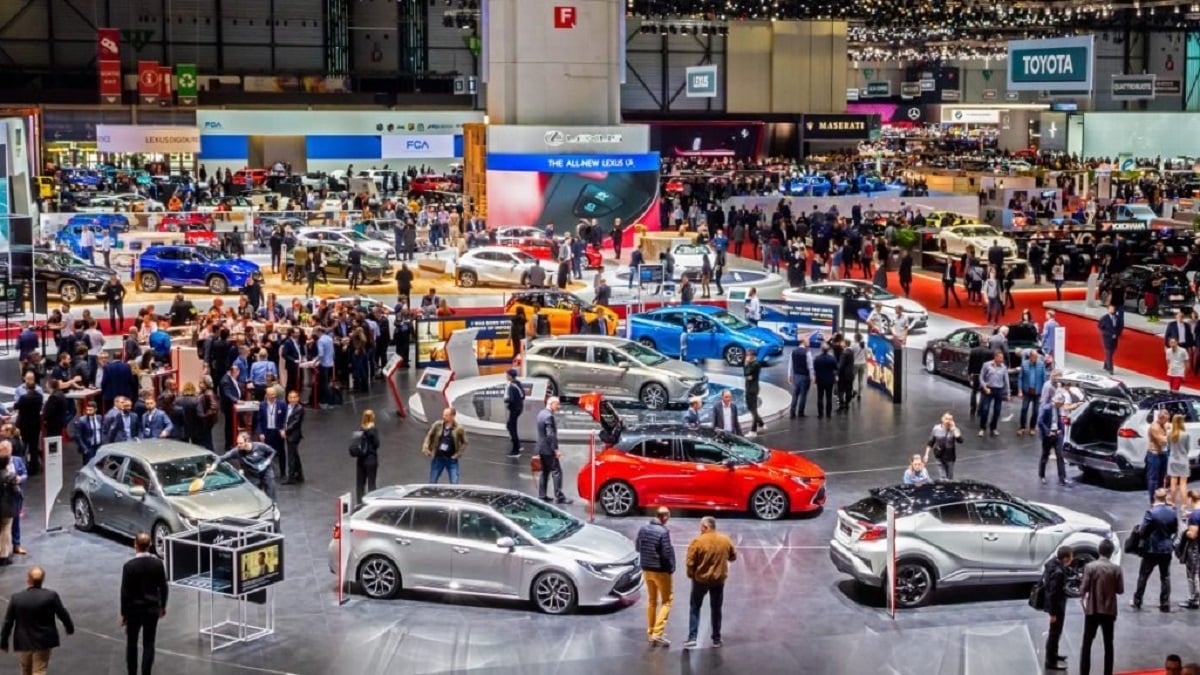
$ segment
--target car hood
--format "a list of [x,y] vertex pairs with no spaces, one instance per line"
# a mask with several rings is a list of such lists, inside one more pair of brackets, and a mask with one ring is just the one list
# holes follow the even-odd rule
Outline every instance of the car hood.
[[1036,502],[1034,504],[1053,512],[1064,519],[1065,523],[1075,529],[1095,529],[1105,531],[1112,531],[1112,525],[1102,519],[1060,506]]
[[251,274],[259,270],[258,265],[250,261],[242,259],[235,259],[233,260],[220,261],[218,264],[221,266],[231,270],[235,270],[247,274]]
[[592,562],[605,563],[622,562],[636,558],[636,550],[632,541],[618,532],[590,524],[585,524],[580,530],[568,538],[548,544],[562,550],[567,550],[576,553],[580,559]]
[[919,303],[907,298],[898,297],[891,300],[881,301],[885,307],[893,308],[898,306],[903,308],[908,313],[914,313],[924,315],[928,313],[926,309]]
[[767,345],[772,345],[777,344],[782,345],[782,340],[777,334],[766,328],[755,326],[750,328],[737,331],[741,335],[754,338],[761,341]]
[[694,364],[672,359],[668,359],[654,366],[655,369],[666,371],[678,377],[686,379],[697,380],[705,378],[704,370]]
[[260,519],[270,511],[272,502],[266,494],[248,483],[194,494],[167,497],[167,501],[182,515],[195,519],[207,520],[230,516]]
[[770,455],[766,461],[761,463],[760,466],[787,474],[807,478],[825,478],[825,472],[816,464],[804,457],[780,450],[770,450]]

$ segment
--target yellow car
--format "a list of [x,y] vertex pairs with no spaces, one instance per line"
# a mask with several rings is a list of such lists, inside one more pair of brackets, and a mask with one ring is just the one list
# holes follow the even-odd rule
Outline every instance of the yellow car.
[[[576,307],[580,310],[585,328],[603,316],[606,326],[605,335],[616,335],[618,315],[607,307],[586,303],[574,294],[556,289],[536,289],[514,293],[505,307],[505,314],[515,314],[518,307],[524,308],[525,315],[531,322],[536,312],[545,313],[549,318],[551,335],[566,335],[584,331],[573,330],[572,316]],[[528,332],[533,335],[533,329]]]
[[55,179],[49,176],[39,176],[36,178],[39,196],[39,199],[52,199],[55,197],[57,186]]

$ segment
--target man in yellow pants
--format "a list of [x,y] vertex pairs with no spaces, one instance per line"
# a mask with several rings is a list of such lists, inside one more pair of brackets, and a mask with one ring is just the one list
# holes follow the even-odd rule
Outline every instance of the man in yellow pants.
[[670,518],[669,508],[659,507],[655,518],[640,528],[636,542],[648,596],[647,618],[647,632],[650,645],[669,647],[669,642],[664,635],[673,597],[672,575],[675,570],[675,557],[669,530],[666,525]]

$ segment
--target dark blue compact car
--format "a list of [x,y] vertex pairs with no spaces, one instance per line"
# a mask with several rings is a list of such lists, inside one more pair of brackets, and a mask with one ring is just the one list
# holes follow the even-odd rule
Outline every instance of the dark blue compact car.
[[147,292],[155,292],[163,286],[178,287],[206,287],[214,294],[223,294],[242,288],[250,277],[259,271],[258,264],[230,256],[215,248],[200,246],[152,246],[138,257],[135,277],[140,289]]
[[72,216],[68,221],[67,225],[80,224],[87,224],[107,230],[115,235],[119,233],[129,232],[130,224],[128,219],[125,215],[116,213],[81,213]]
[[747,349],[755,349],[760,360],[765,361],[783,354],[783,339],[769,329],[757,327],[739,317],[719,308],[705,305],[667,306],[647,312],[629,315],[630,338],[670,356],[679,357],[683,331],[688,330],[686,341],[686,355],[689,360],[708,359],[722,359],[729,365],[742,366]]

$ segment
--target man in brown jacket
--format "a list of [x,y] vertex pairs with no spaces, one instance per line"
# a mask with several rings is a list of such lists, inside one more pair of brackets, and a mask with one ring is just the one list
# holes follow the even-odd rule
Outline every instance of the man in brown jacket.
[[448,406],[443,411],[441,420],[432,423],[423,441],[422,451],[425,456],[431,459],[430,483],[437,483],[443,472],[448,473],[450,484],[459,484],[459,459],[467,446],[467,440],[464,427],[456,421],[456,410]]
[[699,627],[700,612],[705,596],[710,596],[710,619],[712,626],[712,645],[718,648],[722,646],[721,632],[723,593],[724,584],[728,574],[728,563],[736,560],[736,550],[731,540],[726,536],[717,532],[715,517],[707,516],[701,519],[700,528],[702,533],[690,543],[686,558],[687,577],[692,580],[688,637],[684,649],[696,648]]
[[1087,675],[1090,671],[1091,648],[1098,629],[1102,632],[1104,648],[1104,675],[1113,675],[1113,633],[1117,612],[1117,596],[1124,593],[1123,574],[1121,568],[1110,560],[1115,550],[1114,544],[1106,539],[1100,543],[1098,551],[1100,558],[1089,563],[1085,566],[1081,583],[1081,601],[1085,614],[1084,628],[1079,673]]

